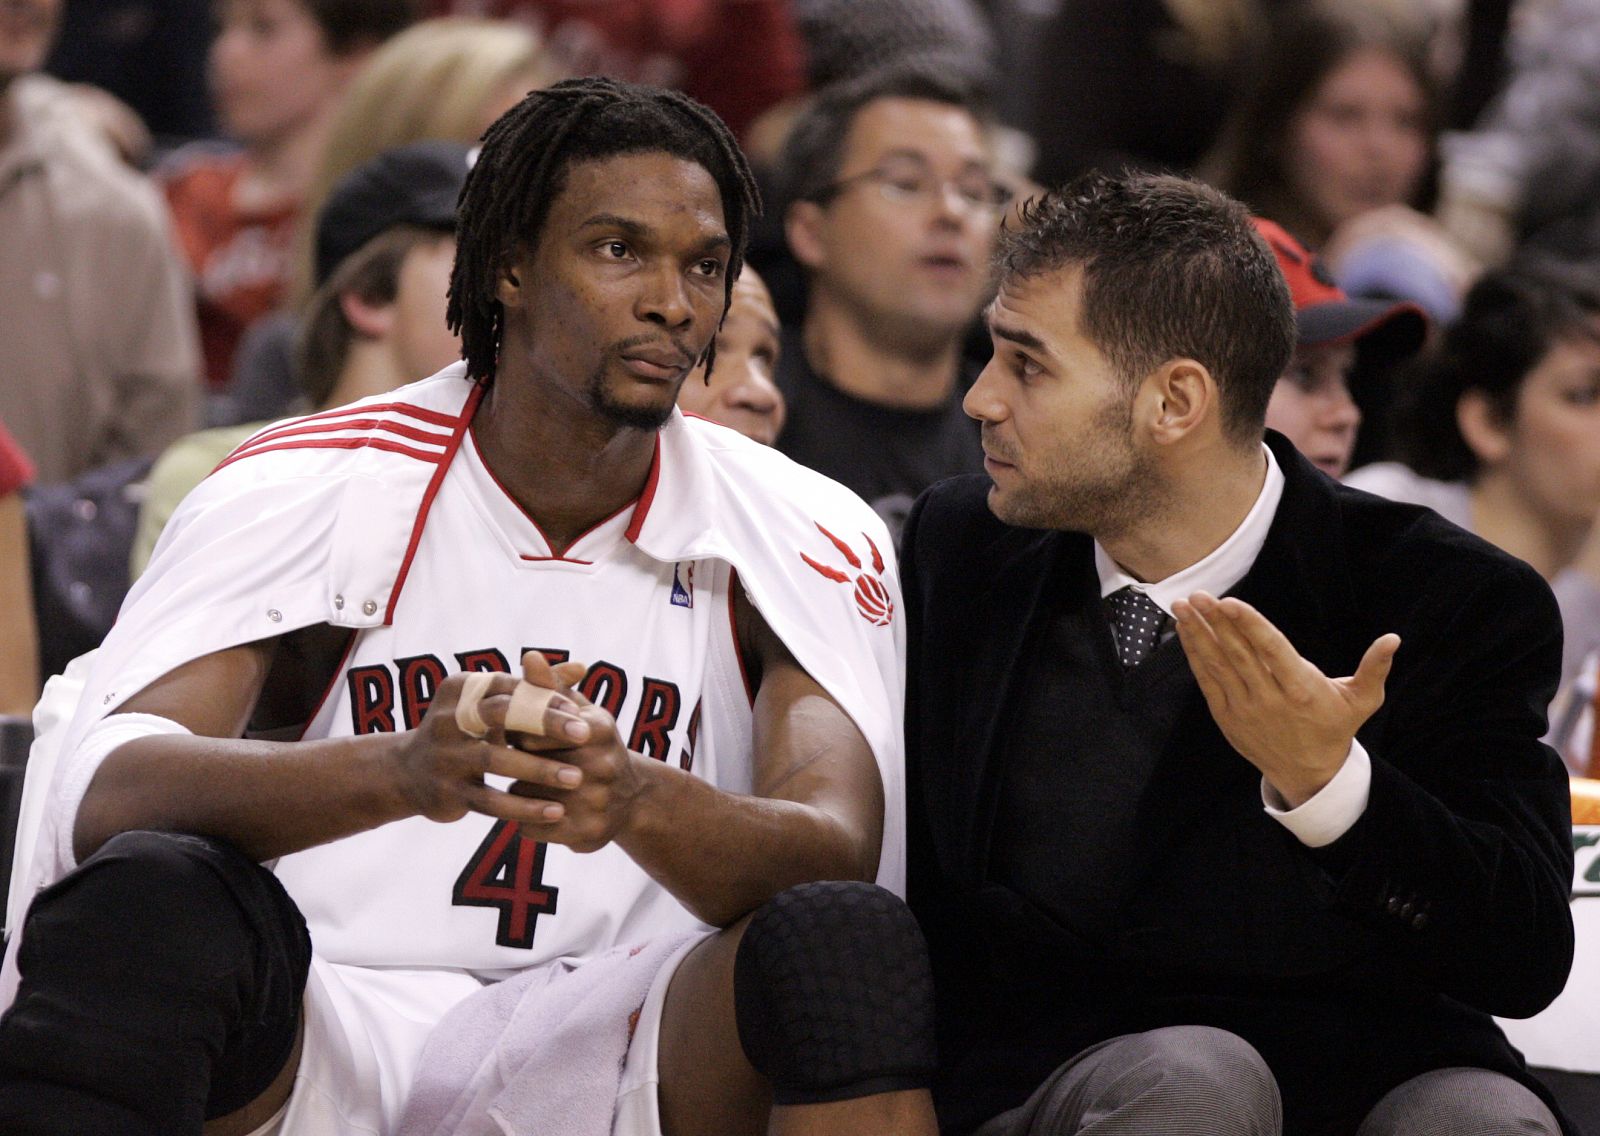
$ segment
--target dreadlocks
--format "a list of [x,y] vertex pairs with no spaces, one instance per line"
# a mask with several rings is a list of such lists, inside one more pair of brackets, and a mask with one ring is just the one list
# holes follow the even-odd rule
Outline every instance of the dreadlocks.
[[[535,244],[572,163],[644,152],[663,152],[702,166],[718,185],[732,249],[725,281],[725,309],[742,266],[751,221],[760,211],[759,193],[745,157],[717,114],[682,93],[597,78],[568,80],[532,93],[490,126],[483,137],[481,153],[461,192],[458,208],[458,244],[446,314],[451,329],[460,333],[469,376],[486,385],[494,380],[504,314],[495,288],[498,274],[518,251]],[[714,356],[714,344],[705,352],[708,372]]]

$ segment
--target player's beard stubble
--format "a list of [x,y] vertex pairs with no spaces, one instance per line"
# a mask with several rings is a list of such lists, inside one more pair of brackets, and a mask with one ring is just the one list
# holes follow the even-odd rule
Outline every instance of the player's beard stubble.
[[616,398],[606,381],[607,369],[602,365],[592,373],[586,385],[586,393],[591,406],[595,411],[607,420],[618,426],[646,431],[657,431],[669,420],[674,404],[670,401],[663,406],[640,406],[627,404]]
[[651,432],[659,430],[668,420],[676,403],[676,396],[688,372],[671,386],[672,397],[662,405],[640,405],[628,403],[619,398],[606,377],[624,351],[650,341],[651,337],[635,337],[614,345],[604,355],[589,376],[585,384],[585,393],[592,410],[617,426]]
[[[1006,524],[1043,529],[1084,532],[1102,540],[1125,531],[1156,513],[1164,496],[1154,461],[1133,443],[1131,420],[1133,399],[1131,390],[1126,397],[1111,397],[1069,441],[1064,440],[1044,459],[1036,462],[1028,478],[1002,494],[990,493],[990,505],[996,516]],[[985,427],[985,449],[1001,461],[1016,460],[1005,444]]]

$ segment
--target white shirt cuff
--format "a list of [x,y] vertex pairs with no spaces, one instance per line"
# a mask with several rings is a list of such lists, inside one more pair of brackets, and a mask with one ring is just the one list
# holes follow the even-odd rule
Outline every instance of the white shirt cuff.
[[1360,742],[1353,739],[1345,761],[1333,778],[1317,793],[1298,807],[1290,809],[1286,800],[1263,778],[1261,784],[1262,802],[1266,812],[1289,830],[1307,847],[1322,847],[1335,841],[1349,830],[1364,812],[1368,802],[1371,782],[1371,759]]

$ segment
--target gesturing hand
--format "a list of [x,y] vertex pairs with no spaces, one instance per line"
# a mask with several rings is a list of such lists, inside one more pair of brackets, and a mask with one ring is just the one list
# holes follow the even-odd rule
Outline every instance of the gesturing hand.
[[1256,767],[1292,808],[1304,803],[1330,781],[1344,763],[1358,728],[1380,707],[1384,699],[1384,685],[1400,642],[1398,635],[1384,634],[1366,650],[1353,676],[1331,679],[1298,653],[1283,634],[1249,604],[1235,598],[1216,599],[1205,592],[1173,604],[1179,638],[1212,715],[1228,742]]

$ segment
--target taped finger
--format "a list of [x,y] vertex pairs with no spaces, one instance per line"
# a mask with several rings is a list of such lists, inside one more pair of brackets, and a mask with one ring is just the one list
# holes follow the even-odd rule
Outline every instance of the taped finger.
[[489,727],[479,712],[480,703],[486,695],[494,677],[490,672],[474,672],[466,675],[455,709],[455,718],[458,728],[466,735],[479,739],[487,735]]
[[514,690],[506,714],[505,729],[508,733],[514,731],[543,737],[546,733],[545,724],[546,712],[551,702],[558,697],[563,697],[559,691],[520,682]]

